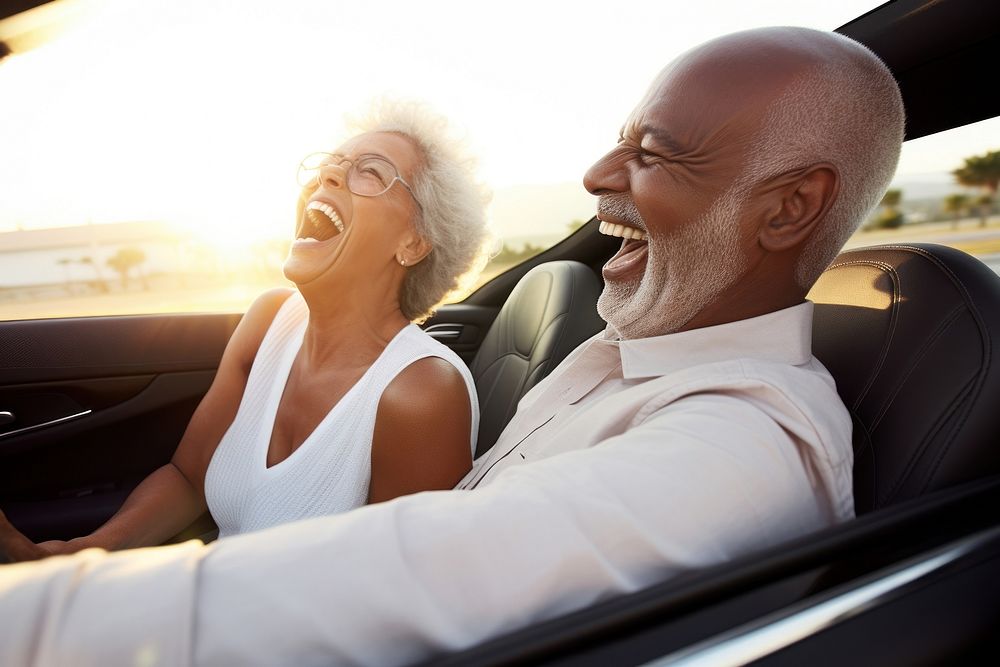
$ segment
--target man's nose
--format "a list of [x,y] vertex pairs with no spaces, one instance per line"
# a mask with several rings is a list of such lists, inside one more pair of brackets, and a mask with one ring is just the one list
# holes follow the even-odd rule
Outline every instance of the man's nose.
[[611,192],[622,192],[627,191],[629,186],[627,173],[621,160],[615,159],[616,151],[611,151],[594,163],[586,172],[583,179],[584,186],[591,194],[598,195]]

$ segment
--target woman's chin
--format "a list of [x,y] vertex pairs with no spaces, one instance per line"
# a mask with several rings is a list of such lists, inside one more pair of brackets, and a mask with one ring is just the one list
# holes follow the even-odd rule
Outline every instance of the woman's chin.
[[316,278],[321,272],[314,262],[308,262],[301,258],[293,256],[289,256],[286,260],[283,266],[283,273],[286,279],[298,285],[305,284]]

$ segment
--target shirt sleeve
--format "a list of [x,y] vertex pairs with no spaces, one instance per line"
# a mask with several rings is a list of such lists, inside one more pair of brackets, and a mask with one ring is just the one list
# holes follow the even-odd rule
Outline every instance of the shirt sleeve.
[[39,562],[0,566],[0,664],[12,667],[25,665],[78,667],[114,665],[188,665],[191,654],[191,613],[195,603],[197,565],[205,549],[197,540],[178,545],[110,553],[93,548],[70,556],[53,557]]
[[[507,469],[490,484],[471,491],[427,492],[356,510],[345,515],[308,520],[218,542],[197,552],[197,568],[173,568],[170,573],[178,590],[194,590],[193,602],[175,599],[176,611],[190,611],[192,658],[196,664],[404,664],[473,645],[486,639],[584,607],[609,596],[635,591],[684,570],[710,565],[822,526],[796,441],[753,405],[724,395],[699,395],[683,399],[651,415],[643,424],[594,447]],[[135,605],[171,583],[141,581],[135,584],[134,599],[115,601]],[[0,618],[13,612],[8,600],[18,598],[17,584],[0,578]],[[98,650],[101,634],[80,637],[74,651]],[[119,556],[141,568],[151,556],[141,553]],[[123,612],[121,632],[139,643]],[[47,631],[44,613],[34,622],[37,633]],[[0,628],[0,648],[11,638]],[[76,604],[71,596],[51,604]]]

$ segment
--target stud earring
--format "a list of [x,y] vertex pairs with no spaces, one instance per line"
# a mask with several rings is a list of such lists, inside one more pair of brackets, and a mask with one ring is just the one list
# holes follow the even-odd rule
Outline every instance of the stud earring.
[[406,264],[405,259],[401,258],[400,257],[399,262],[401,266],[405,266]]

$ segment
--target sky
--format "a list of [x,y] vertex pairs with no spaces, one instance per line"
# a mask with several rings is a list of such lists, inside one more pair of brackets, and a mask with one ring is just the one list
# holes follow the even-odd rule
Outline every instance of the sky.
[[[717,35],[757,26],[781,24],[833,29],[879,4],[870,0],[726,2],[720,0],[631,2],[583,1],[427,2],[307,0],[280,2],[198,0],[74,1],[80,15],[56,40],[0,63],[0,230],[143,219],[169,220],[227,243],[257,239],[291,231],[296,165],[307,152],[333,149],[342,137],[341,118],[379,95],[423,100],[449,117],[480,159],[482,179],[496,190],[527,184],[578,182],[587,167],[614,144],[619,128],[658,70],[682,51]],[[901,173],[940,171],[941,150],[931,139],[926,150],[901,166]],[[965,155],[983,151],[982,139],[971,138]],[[992,124],[983,135],[997,137],[1000,125]],[[502,221],[515,234],[517,220]]]

